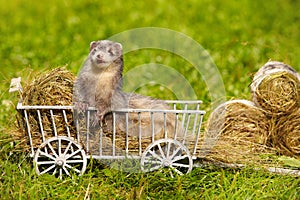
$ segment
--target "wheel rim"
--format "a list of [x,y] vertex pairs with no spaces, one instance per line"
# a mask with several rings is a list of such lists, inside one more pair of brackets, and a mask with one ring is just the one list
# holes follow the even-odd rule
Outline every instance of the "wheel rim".
[[158,170],[165,172],[172,177],[176,174],[182,175],[190,172],[193,166],[193,162],[189,152],[187,148],[183,144],[176,140],[170,139],[162,139],[156,141],[149,146],[147,148],[142,155],[141,161],[141,165],[142,171],[147,172]]
[[61,179],[65,175],[71,176],[73,174],[82,175],[86,169],[87,161],[86,157],[85,152],[82,147],[71,139],[67,137],[54,137],[47,140],[38,148],[34,158],[34,161],[36,165],[36,171],[39,175],[47,173],[57,176]]

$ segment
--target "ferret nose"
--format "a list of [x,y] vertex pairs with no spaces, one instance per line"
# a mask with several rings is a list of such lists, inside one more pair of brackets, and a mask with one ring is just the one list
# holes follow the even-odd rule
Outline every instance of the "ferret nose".
[[102,55],[98,54],[97,57],[97,59],[102,59],[104,57]]

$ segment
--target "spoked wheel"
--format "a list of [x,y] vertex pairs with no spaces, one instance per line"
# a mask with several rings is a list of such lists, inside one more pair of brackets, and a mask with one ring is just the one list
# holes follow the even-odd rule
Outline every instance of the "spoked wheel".
[[60,137],[54,137],[47,140],[38,148],[36,153],[34,159],[36,166],[36,171],[39,175],[47,173],[54,175],[62,179],[63,176],[66,175],[70,176],[75,173],[79,175],[82,175],[86,169],[87,161],[85,154],[85,152],[82,147],[71,139],[67,137],[63,137],[59,136]]
[[189,173],[192,169],[193,165],[193,161],[187,148],[183,144],[176,140],[172,139],[161,139],[156,141],[146,148],[142,155],[141,159],[141,163],[142,171],[147,172],[156,170],[161,169],[162,172],[167,172],[172,178],[176,174],[182,175]]

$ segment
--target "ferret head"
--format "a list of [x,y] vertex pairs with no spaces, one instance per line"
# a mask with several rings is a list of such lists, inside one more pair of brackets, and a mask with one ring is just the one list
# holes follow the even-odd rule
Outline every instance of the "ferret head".
[[116,43],[108,40],[101,40],[99,41],[94,41],[90,43],[90,59],[93,65],[99,68],[105,68],[107,67],[114,62],[120,59],[122,59],[122,46],[120,43]]

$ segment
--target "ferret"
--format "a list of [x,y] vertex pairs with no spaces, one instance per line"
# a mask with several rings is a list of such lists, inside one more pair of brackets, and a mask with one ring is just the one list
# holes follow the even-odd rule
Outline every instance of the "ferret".
[[124,106],[126,103],[124,102],[125,98],[122,89],[123,54],[122,49],[122,45],[118,43],[107,40],[101,40],[99,41],[94,41],[90,43],[90,52],[81,69],[75,82],[74,89],[74,102],[75,108],[80,109],[87,109],[87,107],[95,107],[97,110],[98,120],[101,122],[107,112],[108,114],[112,109],[116,109]]
[[[162,100],[154,99],[150,97],[140,95],[132,93],[126,93],[122,91],[123,54],[122,45],[118,43],[107,40],[102,40],[98,41],[90,42],[90,52],[81,69],[75,82],[73,98],[75,109],[85,110],[89,107],[95,107],[97,111],[97,117],[92,117],[94,121],[93,124],[100,122],[100,125],[103,121],[102,127],[105,131],[112,131],[112,118],[111,111],[117,109],[125,108],[138,109],[151,109],[170,110],[170,107]],[[149,112],[141,114],[142,132],[143,136],[151,136],[152,132],[151,123],[151,117]],[[155,135],[162,135],[164,124],[164,116],[160,113],[154,113]],[[136,124],[138,120],[137,114],[129,114],[129,127],[130,125],[129,135],[138,136],[139,128]],[[118,114],[116,120],[116,127],[117,131],[126,132],[126,123],[124,114]],[[167,127],[170,133],[175,131],[175,114],[168,114],[167,119]]]

